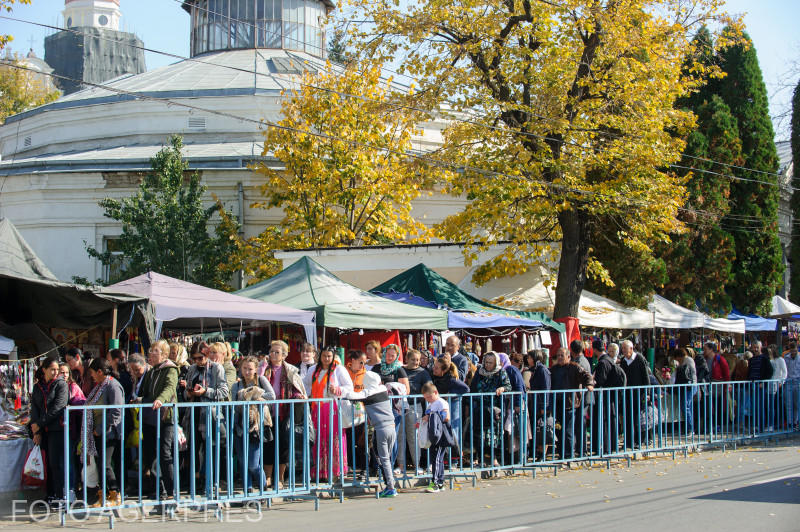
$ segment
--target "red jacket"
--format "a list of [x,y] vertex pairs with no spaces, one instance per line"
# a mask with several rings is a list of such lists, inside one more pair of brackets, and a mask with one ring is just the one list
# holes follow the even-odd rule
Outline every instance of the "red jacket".
[[711,375],[711,381],[713,382],[728,381],[730,376],[730,370],[726,359],[719,354],[715,354],[713,358],[713,363]]

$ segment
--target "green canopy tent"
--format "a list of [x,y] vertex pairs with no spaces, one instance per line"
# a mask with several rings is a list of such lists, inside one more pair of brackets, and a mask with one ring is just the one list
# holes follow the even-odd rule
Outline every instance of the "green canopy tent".
[[303,257],[271,278],[235,292],[239,295],[303,310],[314,310],[317,314],[317,324],[326,327],[343,329],[404,330],[446,330],[448,321],[447,310],[428,309],[389,300],[362,290],[341,280],[309,257]]
[[565,332],[565,326],[548,318],[545,314],[538,312],[515,311],[485,302],[463,291],[456,285],[421,263],[376,286],[370,291],[375,294],[395,292],[400,293],[409,293],[447,309],[472,312],[488,312],[538,321],[548,328],[561,333]]

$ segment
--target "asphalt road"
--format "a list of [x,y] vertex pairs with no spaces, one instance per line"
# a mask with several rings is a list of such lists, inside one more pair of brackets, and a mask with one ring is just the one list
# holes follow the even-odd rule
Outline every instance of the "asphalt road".
[[[196,531],[231,529],[237,532],[254,531],[277,526],[283,531],[320,529],[339,531],[366,530],[394,531],[438,530],[520,532],[546,526],[548,530],[599,530],[664,531],[769,529],[773,531],[800,531],[800,439],[766,446],[694,453],[685,458],[657,457],[635,461],[630,468],[624,463],[561,471],[556,475],[541,471],[534,480],[531,476],[504,477],[478,482],[474,489],[469,482],[456,485],[455,489],[436,494],[425,494],[421,488],[403,490],[398,498],[379,501],[369,496],[351,497],[342,504],[335,500],[323,500],[317,513],[311,501],[278,503],[261,514],[234,508],[225,513],[225,523],[220,523],[212,513],[188,512],[178,514],[176,520],[141,519],[132,514],[130,520],[118,519],[116,530]],[[0,520],[0,530],[35,530],[59,526],[56,518],[33,523],[27,515],[12,516],[7,513]],[[109,520],[93,518],[86,522],[67,521],[69,529],[107,530]]]

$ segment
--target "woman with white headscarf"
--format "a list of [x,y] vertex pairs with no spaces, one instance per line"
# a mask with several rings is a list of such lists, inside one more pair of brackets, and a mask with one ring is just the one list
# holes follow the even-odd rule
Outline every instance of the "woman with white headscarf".
[[486,394],[480,397],[472,397],[471,419],[474,449],[476,453],[482,453],[484,457],[495,456],[494,465],[499,465],[496,458],[499,454],[503,433],[500,396],[504,393],[511,391],[511,386],[507,373],[502,369],[497,354],[490,351],[484,355],[483,362],[471,384],[470,393]]

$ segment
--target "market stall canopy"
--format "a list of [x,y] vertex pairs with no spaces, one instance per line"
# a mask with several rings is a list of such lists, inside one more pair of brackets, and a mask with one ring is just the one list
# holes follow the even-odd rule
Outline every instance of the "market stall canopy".
[[423,308],[386,299],[362,290],[341,280],[309,257],[303,257],[271,278],[238,291],[237,295],[296,308],[316,311],[320,325],[342,329],[359,329],[444,330],[448,327],[447,314],[445,310]]
[[652,313],[644,310],[625,306],[612,300],[585,290],[581,294],[579,305],[579,323],[583,326],[611,329],[649,329],[653,327],[654,318]]
[[[17,354],[18,358],[24,358],[55,353],[57,346],[53,339],[34,323],[22,323],[11,325],[0,322],[0,334],[5,336],[14,340],[17,350]],[[67,340],[75,341],[75,338]]]
[[727,317],[730,319],[745,319],[745,327],[746,331],[751,331],[755,332],[760,331],[775,331],[777,326],[777,319],[770,319],[751,314],[743,314],[734,309]]
[[9,219],[1,217],[0,222],[0,271],[4,275],[33,280],[58,281],[56,277],[39,258]]
[[371,293],[407,292],[428,301],[434,302],[442,307],[455,311],[499,314],[541,322],[543,326],[564,333],[564,325],[554,321],[542,313],[522,311],[506,308],[483,301],[462,290],[456,285],[443,277],[423,264],[419,264],[371,289]]
[[[542,328],[543,324],[539,321],[498,313],[480,312],[463,312],[449,310],[448,315],[448,329],[472,329],[517,327],[534,328]],[[408,293],[388,292],[390,293],[375,292],[375,294],[388,299],[427,308],[439,308],[436,303],[425,300],[418,296]]]
[[10,354],[14,350],[15,344],[13,340],[4,336],[0,335],[0,354]]
[[[552,315],[555,298],[553,287],[545,283],[546,276],[541,272],[530,271],[523,274],[495,279],[479,287],[471,282],[471,273],[458,286],[465,291],[474,296],[508,308],[530,311],[537,311]],[[581,326],[612,329],[649,329],[653,327],[653,314],[645,310],[628,307],[583,289],[579,302],[579,322]]]
[[0,302],[0,320],[10,324],[34,322],[46,328],[57,327],[84,329],[100,325],[111,325],[111,310],[117,305],[121,312],[130,311],[130,306],[142,302],[141,298],[117,293],[107,289],[60,282],[39,258],[10,221],[4,217],[0,222]]
[[407,292],[402,293],[394,292],[390,292],[386,293],[382,292],[373,292],[374,294],[384,298],[412,305],[429,308],[441,308],[438,304],[424,299]]
[[772,303],[771,312],[769,317],[793,320],[800,320],[800,306],[799,306],[780,296],[777,295],[772,297]]
[[109,289],[145,298],[150,302],[145,317],[149,332],[152,338],[158,338],[164,323],[172,330],[190,332],[229,327],[254,326],[264,322],[283,322],[297,324],[303,326],[309,342],[316,343],[316,326],[314,313],[276,304],[260,301],[183,281],[153,272],[149,272],[128,280],[112,285]]
[[650,304],[650,310],[655,313],[655,327],[671,329],[702,329],[702,328],[724,332],[745,333],[745,319],[712,318],[700,312],[694,311],[673,303],[659,295],[654,295]]

